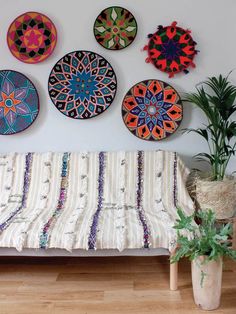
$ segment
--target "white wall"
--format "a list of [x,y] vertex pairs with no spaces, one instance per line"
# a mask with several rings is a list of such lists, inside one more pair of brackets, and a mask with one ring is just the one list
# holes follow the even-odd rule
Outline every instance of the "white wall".
[[[236,0],[230,0],[113,0],[0,0],[0,69],[11,69],[19,71],[26,75],[35,83],[40,95],[41,110],[39,116],[32,126],[22,133],[11,136],[0,136],[0,152],[17,151],[51,151],[110,150],[159,149],[174,150],[180,153],[189,166],[193,166],[191,156],[206,149],[205,145],[201,139],[194,134],[184,135],[179,131],[168,139],[161,142],[149,142],[138,139],[129,132],[123,123],[121,115],[121,104],[124,95],[133,84],[144,79],[154,78],[163,80],[173,85],[181,94],[193,90],[196,83],[211,75],[226,74],[232,69],[236,67]],[[118,80],[118,90],[115,100],[110,108],[104,113],[94,119],[82,121],[74,120],[66,117],[57,110],[50,100],[47,90],[47,80],[52,67],[67,52],[80,49],[91,50],[103,55],[112,65],[116,72]],[[191,29],[194,40],[198,43],[197,47],[200,51],[195,60],[197,67],[187,75],[181,74],[170,80],[167,75],[157,70],[150,64],[145,63],[146,53],[140,50],[147,42],[146,34],[154,32],[158,24],[167,25],[174,20],[178,21],[179,25]],[[9,25],[15,17],[27,11],[39,11],[49,16],[55,23],[58,33],[58,44],[52,56],[44,62],[34,65],[24,64],[13,57],[7,48],[6,35]],[[121,51],[109,51],[101,47],[96,41],[93,34],[93,23],[99,12],[106,7],[112,5],[121,5],[130,10],[136,17],[139,28],[137,37],[131,46]],[[181,128],[200,126],[204,119],[199,111],[187,103],[184,107],[184,117]],[[232,81],[236,84],[236,70],[231,76]],[[230,170],[236,170],[235,160],[231,163]]]

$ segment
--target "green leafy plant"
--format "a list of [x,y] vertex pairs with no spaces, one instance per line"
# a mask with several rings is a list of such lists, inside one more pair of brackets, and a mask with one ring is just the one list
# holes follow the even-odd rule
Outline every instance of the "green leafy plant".
[[230,159],[236,152],[236,121],[231,120],[233,112],[236,112],[236,106],[235,102],[236,96],[236,87],[229,82],[228,77],[224,77],[220,74],[219,77],[211,77],[196,87],[196,93],[187,93],[184,100],[194,104],[204,112],[208,120],[208,125],[206,125],[202,128],[192,129],[187,129],[188,132],[195,132],[205,139],[209,148],[209,153],[202,152],[196,155],[197,160],[203,160],[209,162],[211,166],[211,180],[224,180],[226,169]]
[[[176,221],[174,228],[177,229],[177,244],[178,244],[176,252],[171,259],[171,263],[178,262],[181,258],[186,257],[192,261],[193,260],[200,256],[206,256],[205,261],[216,260],[220,257],[227,256],[235,260],[236,260],[236,251],[231,248],[231,244],[230,238],[233,232],[231,223],[217,225],[215,214],[212,210],[202,211],[196,211],[192,216],[186,216],[184,212],[180,209],[177,210],[179,218]],[[195,220],[200,220],[200,225],[196,224]]]

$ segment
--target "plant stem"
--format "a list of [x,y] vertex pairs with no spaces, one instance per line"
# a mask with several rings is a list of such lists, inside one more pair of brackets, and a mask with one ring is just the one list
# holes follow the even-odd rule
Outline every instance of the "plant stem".
[[[224,164],[224,174],[225,172],[229,162],[232,155],[232,153],[230,153]],[[232,148],[232,151],[235,151],[236,147],[236,142],[235,142]]]

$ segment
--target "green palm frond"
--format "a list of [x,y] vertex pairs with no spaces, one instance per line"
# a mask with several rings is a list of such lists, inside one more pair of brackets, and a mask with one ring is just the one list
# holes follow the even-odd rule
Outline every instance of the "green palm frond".
[[230,83],[228,76],[224,77],[220,74],[219,77],[210,77],[205,81],[196,87],[196,92],[186,94],[184,101],[192,103],[202,110],[202,111],[206,116],[208,120],[208,124],[205,128],[189,129],[185,130],[188,132],[194,132],[201,136],[208,143],[209,153],[201,153],[196,156],[196,160],[202,160],[207,161],[211,164],[212,176],[215,180],[223,180],[228,163],[230,159],[236,153],[236,121],[231,121],[231,117],[236,111],[236,87]]

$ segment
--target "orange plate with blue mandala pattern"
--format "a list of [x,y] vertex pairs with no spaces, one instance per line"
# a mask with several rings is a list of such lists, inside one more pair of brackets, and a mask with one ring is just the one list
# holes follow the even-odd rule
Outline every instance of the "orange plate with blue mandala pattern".
[[56,45],[57,38],[57,34],[56,29],[54,25],[50,19],[44,15],[40,13],[34,12],[28,12],[23,14],[16,18],[10,26],[8,31],[7,38],[8,45],[11,52],[16,58],[23,62],[32,64],[41,62],[48,58],[52,53]]
[[177,92],[173,87],[162,81],[158,80],[146,80],[136,84],[129,90],[124,98],[122,106],[122,114],[124,122],[130,132],[141,139],[152,141],[159,141],[169,136],[175,132],[181,123],[182,117],[182,103],[180,97]]

